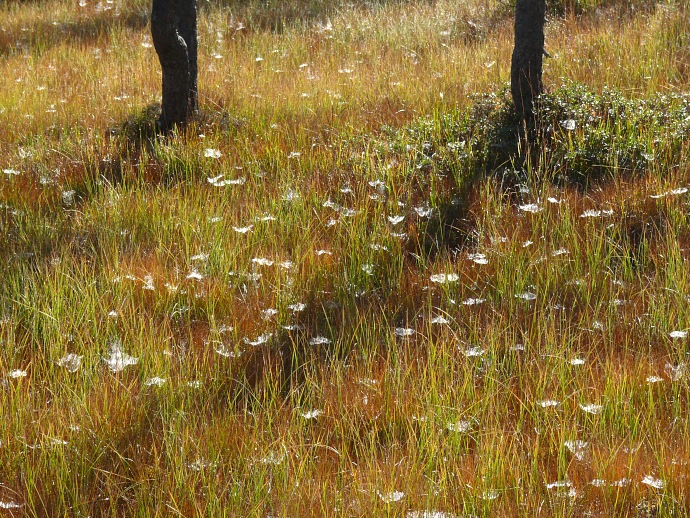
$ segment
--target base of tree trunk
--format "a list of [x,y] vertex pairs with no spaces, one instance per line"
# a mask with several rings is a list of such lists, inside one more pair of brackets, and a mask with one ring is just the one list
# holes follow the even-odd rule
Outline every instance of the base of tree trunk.
[[534,111],[535,99],[543,92],[542,73],[542,65],[544,50],[545,0],[517,0],[515,10],[515,44],[512,56],[511,67],[511,95],[518,115],[528,129],[533,131],[534,121]]
[[153,0],[151,20],[151,31],[154,46],[162,68],[162,95],[161,114],[157,125],[159,131],[166,132],[185,125],[192,114],[198,110],[197,72],[197,31],[196,0]]

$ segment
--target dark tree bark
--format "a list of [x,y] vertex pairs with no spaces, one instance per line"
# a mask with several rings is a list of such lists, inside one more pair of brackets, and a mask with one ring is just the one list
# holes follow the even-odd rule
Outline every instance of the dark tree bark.
[[542,63],[544,51],[545,0],[517,0],[515,11],[515,44],[512,56],[511,71],[511,94],[517,112],[521,120],[531,128],[534,122],[534,99],[543,91],[542,74]]
[[153,0],[151,20],[151,31],[154,46],[162,68],[162,111],[159,121],[159,129],[167,131],[176,125],[186,123],[190,115],[198,110],[197,65],[197,15],[196,0]]

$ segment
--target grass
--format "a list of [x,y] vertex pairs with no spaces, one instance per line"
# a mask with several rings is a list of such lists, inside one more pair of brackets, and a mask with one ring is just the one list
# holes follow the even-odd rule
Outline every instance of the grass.
[[182,133],[153,139],[160,77],[147,28],[148,4],[137,0],[106,2],[49,0],[6,3],[0,9],[0,507],[10,516],[670,516],[684,516],[690,507],[687,342],[690,312],[688,277],[688,97],[687,8],[684,2],[625,4],[602,2],[555,5],[547,28],[546,93],[540,101],[538,143],[528,152],[518,142],[507,93],[512,35],[509,6],[491,1],[356,3],[202,3],[200,13],[200,118]]

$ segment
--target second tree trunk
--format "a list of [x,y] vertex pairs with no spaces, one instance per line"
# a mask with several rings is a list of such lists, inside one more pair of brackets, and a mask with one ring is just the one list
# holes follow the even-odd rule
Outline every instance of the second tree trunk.
[[517,0],[515,11],[515,43],[511,65],[511,94],[517,112],[521,120],[531,127],[534,121],[534,100],[543,91],[542,76],[542,63],[544,51],[545,0]]

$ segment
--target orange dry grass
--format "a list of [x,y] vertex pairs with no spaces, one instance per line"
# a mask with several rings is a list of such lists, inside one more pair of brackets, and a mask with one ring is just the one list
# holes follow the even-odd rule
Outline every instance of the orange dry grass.
[[[590,190],[541,182],[539,169],[528,180],[530,192],[509,191],[490,176],[465,185],[450,172],[418,168],[414,120],[430,117],[433,139],[442,114],[470,105],[469,94],[494,90],[508,78],[511,24],[493,4],[415,3],[339,9],[272,33],[263,17],[220,7],[201,10],[200,79],[203,114],[185,133],[154,141],[138,138],[153,125],[148,108],[159,96],[158,69],[139,2],[115,2],[112,10],[55,0],[0,8],[0,166],[21,171],[1,178],[3,269],[0,371],[0,502],[17,502],[27,514],[366,516],[434,511],[501,516],[634,514],[640,504],[670,516],[688,509],[687,381],[675,379],[685,359],[685,346],[668,332],[687,328],[686,274],[687,207],[683,197],[648,198],[689,181],[683,158],[658,157],[663,164],[634,179],[617,171]],[[547,84],[569,76],[599,90],[606,84],[644,95],[686,87],[685,6],[666,5],[613,22],[608,13],[552,20],[548,37]],[[140,363],[112,374],[102,361],[116,341]],[[412,211],[427,204],[447,210],[447,220],[427,222]],[[56,362],[69,351],[85,357],[78,373],[69,373]],[[397,148],[383,125],[408,129],[410,146]],[[219,188],[206,181],[217,176],[246,179],[244,184]],[[455,272],[460,281],[442,286],[430,280],[431,274]],[[566,446],[574,439],[589,443],[581,459]],[[582,218],[588,209],[612,210],[610,217]],[[663,492],[642,482],[646,475],[665,481]],[[488,264],[477,264],[468,253],[486,253]],[[544,209],[534,214],[518,206],[536,202]],[[220,150],[220,160],[203,156],[206,147]],[[76,190],[74,203],[64,201],[66,190]],[[166,380],[162,386],[148,384],[155,376]],[[405,215],[396,227],[387,217]],[[535,292],[534,302],[517,297]],[[441,314],[448,323],[431,324]],[[244,234],[232,228],[254,226]]]

